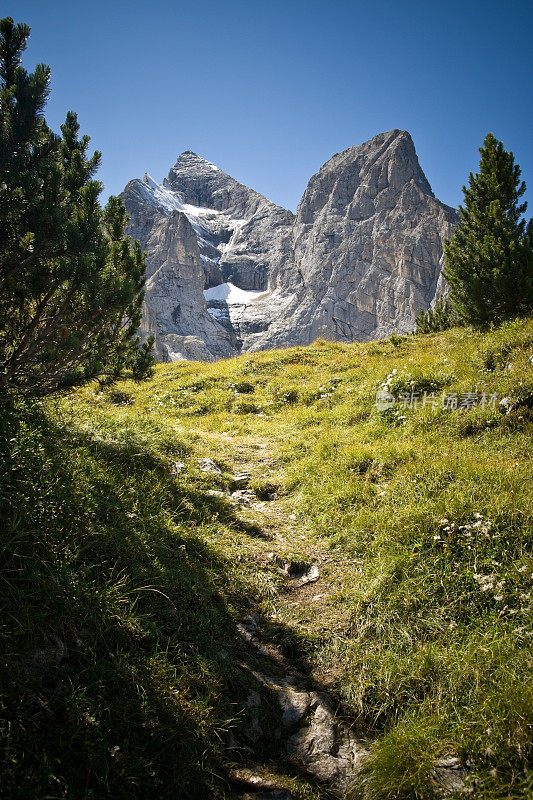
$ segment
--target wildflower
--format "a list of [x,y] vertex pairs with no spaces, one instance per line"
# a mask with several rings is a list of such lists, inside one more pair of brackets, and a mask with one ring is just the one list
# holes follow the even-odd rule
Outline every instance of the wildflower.
[[473,578],[477,581],[479,585],[480,591],[484,592],[489,591],[493,589],[495,585],[496,577],[494,574],[488,575],[483,575],[474,573]]

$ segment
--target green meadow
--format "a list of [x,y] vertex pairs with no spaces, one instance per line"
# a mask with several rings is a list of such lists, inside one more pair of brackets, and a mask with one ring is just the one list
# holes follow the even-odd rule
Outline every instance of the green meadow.
[[[488,800],[531,797],[532,645],[533,407],[533,321],[510,322],[485,334],[458,328],[441,333],[348,345],[319,341],[309,347],[257,353],[215,363],[159,363],[148,381],[125,380],[106,388],[96,383],[45,401],[14,400],[0,411],[2,541],[0,549],[1,749],[0,796],[7,798],[238,798],[246,771],[268,777],[298,798],[328,798],[329,789],[303,774],[280,753],[278,706],[256,679],[261,660],[237,631],[237,622],[253,612],[273,650],[328,691],[368,751],[352,787],[353,799],[431,798],[439,793],[430,773],[436,760],[454,756],[465,764],[465,790]],[[260,693],[262,738],[254,747],[228,747],[228,741],[241,741],[250,691]],[[318,565],[318,581],[293,590],[271,556]],[[249,475],[248,502],[235,501],[236,476]],[[395,398],[390,407],[376,408],[378,390]],[[204,472],[198,459],[214,460],[220,471]]]

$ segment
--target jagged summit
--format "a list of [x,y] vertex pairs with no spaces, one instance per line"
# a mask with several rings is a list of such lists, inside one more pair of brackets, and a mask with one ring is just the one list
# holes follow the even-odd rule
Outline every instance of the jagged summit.
[[147,176],[141,181],[130,182],[122,195],[130,218],[129,231],[147,252],[147,288],[143,332],[155,334],[159,358],[217,358],[242,352],[308,343],[319,337],[343,341],[366,340],[411,331],[417,311],[428,306],[442,290],[443,245],[457,219],[456,212],[436,199],[420,166],[412,138],[407,131],[395,129],[333,155],[309,181],[295,217],[192,151],[182,153],[161,186]]
[[382,147],[383,145],[388,146],[396,140],[405,140],[410,147],[415,150],[412,138],[408,131],[400,129],[393,129],[393,130],[378,134],[369,140],[358,145],[352,145],[339,153],[334,154],[330,160],[335,158],[360,149],[370,145],[374,148]]
[[219,167],[191,150],[187,150],[180,154],[174,166],[174,169],[191,168],[209,169],[210,170],[221,171]]
[[168,176],[167,181],[173,191],[179,192],[187,203],[229,213],[233,218],[248,218],[257,211],[260,205],[265,204],[274,205],[262,195],[241,183],[223,171],[217,166],[191,151],[186,151],[179,156]]
[[433,197],[433,192],[419,164],[413,140],[407,131],[396,129],[378,135],[360,145],[353,146],[331,157],[311,179],[299,205],[297,213],[298,219],[304,223],[312,222],[319,210],[327,206],[328,213],[342,210],[359,214],[365,210],[374,208],[374,200],[378,193],[386,190],[390,196],[412,182],[420,191]]

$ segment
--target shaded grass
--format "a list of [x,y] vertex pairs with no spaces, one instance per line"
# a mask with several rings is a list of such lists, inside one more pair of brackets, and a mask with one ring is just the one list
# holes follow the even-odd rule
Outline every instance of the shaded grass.
[[[82,422],[45,408],[16,402],[1,413],[0,432],[3,472],[0,497],[2,528],[0,585],[2,674],[0,686],[1,771],[0,796],[8,798],[184,797],[234,797],[227,776],[227,757],[224,744],[229,732],[241,723],[246,696],[256,682],[239,667],[245,651],[235,632],[235,618],[249,606],[248,597],[269,591],[269,576],[245,574],[246,550],[241,541],[251,534],[229,507],[206,494],[207,484],[200,476],[180,479],[171,470],[172,459],[186,456],[191,447],[188,438],[143,419],[135,426],[112,417]],[[223,536],[225,549],[215,546]]]

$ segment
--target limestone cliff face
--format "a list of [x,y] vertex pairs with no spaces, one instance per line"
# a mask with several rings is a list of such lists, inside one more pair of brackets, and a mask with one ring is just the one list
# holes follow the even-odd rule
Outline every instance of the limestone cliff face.
[[436,200],[421,169],[410,134],[396,129],[334,156],[311,178],[295,217],[191,152],[183,153],[161,186],[148,177],[130,182],[122,195],[130,217],[129,232],[148,253],[146,304],[143,331],[156,333],[159,358],[218,358],[246,351],[313,342],[318,336],[343,341],[368,340],[411,330],[418,310],[429,306],[442,286],[443,245],[457,219],[455,211]]
[[155,335],[155,348],[158,359],[169,361],[185,359],[211,360],[230,356],[236,352],[237,344],[232,332],[220,326],[207,311],[203,293],[206,277],[205,267],[200,252],[197,234],[185,213],[177,207],[153,202],[153,186],[147,178],[145,181],[131,181],[123,192],[123,201],[131,217],[128,229],[140,242],[141,246],[146,253],[146,292],[141,327],[142,335]]

